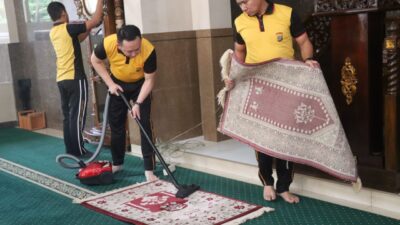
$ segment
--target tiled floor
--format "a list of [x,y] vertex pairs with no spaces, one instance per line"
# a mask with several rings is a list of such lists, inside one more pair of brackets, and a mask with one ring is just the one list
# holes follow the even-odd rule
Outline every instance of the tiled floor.
[[47,135],[56,137],[61,138],[63,138],[63,132],[62,130],[58,130],[49,128],[44,129],[36,130],[35,132]]

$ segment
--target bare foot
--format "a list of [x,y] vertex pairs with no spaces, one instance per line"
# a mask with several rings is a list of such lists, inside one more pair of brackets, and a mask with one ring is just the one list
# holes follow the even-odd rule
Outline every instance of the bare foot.
[[274,189],[273,186],[264,186],[263,196],[266,201],[272,201],[276,199],[276,194]]
[[159,179],[158,177],[154,175],[153,171],[149,170],[146,170],[145,172],[145,176],[147,181],[154,181]]
[[112,173],[116,173],[122,171],[123,167],[122,165],[112,165]]
[[290,203],[299,203],[300,200],[299,197],[293,194],[288,191],[278,194],[287,202]]

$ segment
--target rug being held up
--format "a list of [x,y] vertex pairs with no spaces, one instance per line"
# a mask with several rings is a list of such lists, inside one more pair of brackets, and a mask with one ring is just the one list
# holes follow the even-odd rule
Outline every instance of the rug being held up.
[[248,220],[260,216],[265,212],[271,211],[274,209],[251,204],[204,191],[197,191],[185,199],[176,198],[174,194],[177,190],[171,183],[161,180],[144,183],[135,185],[109,192],[86,199],[78,202],[82,205],[96,211],[126,222],[137,224],[159,224],[182,225],[186,224],[191,225],[226,224],[241,224]]
[[232,55],[232,50],[228,50],[221,59],[222,71],[222,76],[235,80],[235,87],[229,92],[224,88],[219,95],[219,101],[224,107],[218,130],[223,133],[233,138],[250,145],[258,151],[277,158],[307,165],[314,167],[346,181],[357,182],[357,186],[361,184],[357,174],[356,161],[351,150],[331,96],[321,70],[316,68],[312,68],[299,61],[278,59],[267,62],[255,64],[240,64]]

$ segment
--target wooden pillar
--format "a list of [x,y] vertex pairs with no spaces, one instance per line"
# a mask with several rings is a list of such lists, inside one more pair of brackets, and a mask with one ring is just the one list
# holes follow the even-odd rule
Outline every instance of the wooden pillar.
[[384,92],[384,135],[385,157],[385,170],[398,171],[400,167],[399,133],[399,120],[398,116],[400,112],[398,102],[399,77],[400,69],[400,20],[390,19],[392,20],[387,20],[386,33],[386,37],[384,41],[383,60]]
[[103,21],[104,29],[104,37],[108,36],[108,35],[116,33],[115,13],[115,10],[114,5],[112,1],[106,1],[106,12],[107,12],[104,17],[104,23]]
[[201,116],[202,120],[202,131],[205,140],[217,142],[226,139],[227,137],[218,132],[217,129],[219,121],[219,117],[221,113],[220,108],[217,103],[216,97],[219,90],[223,89],[223,82],[221,81],[220,74],[221,69],[219,64],[219,60],[224,51],[232,46],[232,35],[231,28],[219,31],[208,30],[196,31],[197,40],[199,85],[200,91]]

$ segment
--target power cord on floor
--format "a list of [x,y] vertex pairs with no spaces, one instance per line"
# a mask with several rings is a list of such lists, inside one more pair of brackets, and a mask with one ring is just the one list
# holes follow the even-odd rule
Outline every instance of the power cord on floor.
[[[204,123],[202,121],[194,126],[180,133],[167,141],[164,141],[158,138],[156,138],[156,145],[159,150],[164,153],[171,158],[176,158],[180,157],[188,150],[193,150],[199,147],[205,146],[205,143],[202,141],[192,140],[186,141],[182,141],[174,142],[174,139],[175,140],[182,136],[199,127]],[[223,109],[220,105],[217,110],[216,115],[218,116]]]
[[[188,150],[194,150],[205,146],[205,142],[197,140],[180,141],[174,142],[174,140],[175,140],[182,136],[199,127],[204,123],[202,121],[194,126],[180,133],[167,141],[164,141],[158,138],[156,138],[156,142],[155,144],[157,148],[162,154],[165,160],[169,166],[168,166],[172,173],[175,169],[176,169],[172,159],[174,159],[182,157]],[[219,107],[216,113],[217,116],[222,110],[222,107]],[[166,175],[167,174],[165,170],[163,170],[164,175]]]

